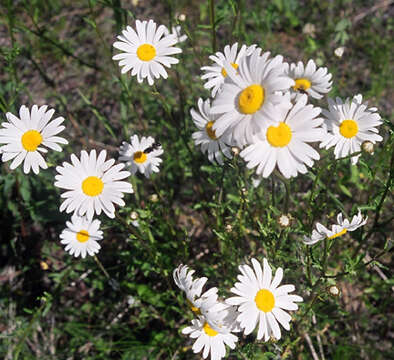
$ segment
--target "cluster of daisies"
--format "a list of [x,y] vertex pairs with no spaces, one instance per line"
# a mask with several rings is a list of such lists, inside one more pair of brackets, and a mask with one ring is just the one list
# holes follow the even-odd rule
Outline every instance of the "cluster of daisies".
[[[151,137],[144,137],[140,139],[135,134],[131,139],[131,143],[123,142],[119,149],[121,163],[115,164],[115,159],[107,159],[107,152],[103,150],[97,154],[95,149],[88,152],[83,150],[79,156],[72,154],[69,162],[63,162],[62,166],[56,166],[55,187],[66,190],[60,195],[64,200],[60,207],[60,212],[72,213],[71,220],[66,222],[67,226],[60,235],[61,243],[65,245],[65,250],[76,257],[80,256],[93,255],[99,251],[100,247],[98,241],[102,240],[103,236],[98,219],[93,219],[94,215],[100,215],[102,212],[111,218],[115,218],[115,205],[125,206],[123,198],[125,193],[133,193],[132,185],[124,180],[139,171],[148,178],[154,172],[158,172],[161,161],[160,156],[163,152],[162,146]],[[57,135],[66,128],[62,124],[65,118],[59,117],[51,120],[55,111],[46,105],[39,107],[35,105],[29,110],[24,104],[19,110],[19,118],[11,113],[6,114],[7,122],[3,122],[0,131],[0,150],[3,162],[11,160],[10,169],[14,169],[23,163],[23,170],[27,175],[31,170],[37,175],[40,168],[47,170],[48,166],[42,154],[48,152],[47,148],[60,152],[63,148],[58,144],[68,144],[67,140]],[[130,171],[124,170],[126,165]]]
[[377,128],[382,122],[376,108],[368,108],[360,94],[344,101],[339,98],[328,100],[328,110],[309,104],[310,99],[320,99],[332,89],[332,76],[325,67],[317,67],[313,60],[309,60],[305,67],[302,62],[287,64],[281,55],[273,57],[255,45],[238,47],[237,43],[224,47],[224,53],[220,52],[210,56],[214,65],[202,67],[203,74],[201,78],[206,81],[204,87],[210,90],[212,99],[198,99],[198,110],[192,109],[191,115],[195,124],[199,130],[192,135],[196,145],[201,145],[201,151],[208,154],[209,161],[223,164],[223,157],[232,158],[232,149],[241,149],[240,155],[250,169],[255,168],[257,175],[266,178],[277,168],[286,179],[307,171],[320,156],[312,144],[319,143],[321,148],[334,148],[335,157],[340,158],[353,154],[352,163],[356,164],[360,155],[361,146],[365,141],[370,145],[382,140]]
[[294,285],[287,284],[280,286],[283,276],[283,268],[278,268],[272,277],[272,270],[267,260],[263,258],[263,267],[257,259],[251,259],[252,266],[245,264],[239,266],[238,280],[230,290],[235,296],[225,299],[220,298],[216,287],[203,291],[204,286],[208,279],[204,277],[200,278],[193,278],[194,270],[190,270],[187,265],[181,265],[173,271],[173,275],[176,285],[185,293],[189,307],[195,316],[190,326],[183,329],[182,333],[188,335],[195,340],[192,349],[195,353],[201,352],[204,359],[210,354],[212,360],[219,360],[226,356],[226,345],[231,349],[235,348],[238,337],[236,333],[242,332],[246,335],[250,334],[257,328],[257,340],[267,341],[271,338],[280,339],[281,333],[280,324],[285,330],[290,330],[291,316],[284,310],[298,310],[297,302],[303,302],[302,296],[291,294],[295,289]]

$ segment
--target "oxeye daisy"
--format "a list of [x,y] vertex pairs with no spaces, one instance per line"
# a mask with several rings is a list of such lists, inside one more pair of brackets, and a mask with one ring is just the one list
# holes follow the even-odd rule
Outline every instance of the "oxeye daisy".
[[188,266],[180,264],[173,272],[173,277],[176,284],[181,290],[185,292],[187,298],[187,302],[193,312],[197,315],[201,315],[201,306],[203,302],[209,299],[213,303],[215,303],[218,297],[216,287],[211,288],[202,294],[202,290],[204,286],[208,279],[205,277],[193,279],[194,270],[189,270]]
[[223,91],[219,93],[213,103],[211,113],[219,115],[213,127],[217,137],[229,130],[231,136],[230,141],[241,147],[252,142],[253,135],[257,133],[263,127],[267,120],[267,115],[266,111],[269,104],[276,104],[283,101],[283,96],[280,92],[289,90],[290,86],[294,85],[294,81],[284,74],[283,57],[279,55],[272,59],[269,59],[269,51],[260,56],[261,48],[256,48],[250,56],[244,57],[241,61],[236,71],[228,62],[224,64],[227,74],[223,87]]
[[[182,29],[180,25],[176,25],[178,26],[173,26],[171,29],[171,34],[176,36],[177,38],[178,43],[179,43],[183,42],[187,40],[187,35],[183,34],[182,36]],[[169,28],[166,28],[165,35],[169,35],[170,33],[168,29]]]
[[85,217],[82,217],[75,214],[71,217],[71,221],[66,221],[67,228],[60,233],[61,243],[66,245],[65,250],[76,257],[80,256],[85,259],[87,253],[91,256],[97,253],[101,247],[98,242],[103,239],[103,233],[100,229],[100,221],[96,219],[94,220],[89,220]]
[[126,165],[130,167],[130,170],[133,176],[138,171],[143,174],[144,174],[148,179],[153,172],[159,172],[159,166],[162,160],[159,156],[163,154],[163,150],[160,143],[156,142],[154,138],[150,136],[148,137],[142,137],[140,141],[137,135],[133,135],[130,139],[131,143],[123,142],[119,151],[120,156],[118,160],[126,162]]
[[150,86],[154,84],[154,79],[169,77],[164,67],[165,66],[169,68],[174,64],[178,64],[179,60],[170,56],[183,52],[180,48],[173,47],[178,42],[177,35],[171,34],[165,35],[168,30],[164,25],[157,26],[153,20],[145,21],[136,20],[136,26],[137,32],[129,26],[121,32],[123,35],[118,36],[119,41],[115,42],[112,46],[124,52],[114,56],[112,60],[120,60],[119,66],[123,66],[121,72],[125,73],[131,70],[131,76],[137,75],[137,79],[140,84],[146,78]]
[[312,245],[324,239],[334,239],[341,236],[345,234],[349,231],[353,231],[362,226],[366,224],[368,217],[363,218],[359,209],[358,215],[353,216],[351,221],[344,219],[342,213],[337,214],[337,224],[332,225],[331,231],[320,223],[316,223],[316,230],[313,230],[311,237],[304,236],[304,243],[308,245]]
[[114,203],[124,207],[125,203],[123,200],[124,193],[133,193],[133,189],[131,184],[125,181],[120,181],[131,175],[129,171],[120,171],[124,168],[125,164],[120,164],[114,165],[115,159],[106,160],[106,151],[102,149],[97,158],[95,149],[88,154],[86,151],[82,151],[80,160],[75,154],[71,154],[71,163],[63,162],[62,166],[57,166],[56,169],[59,174],[55,176],[56,181],[55,186],[68,190],[60,195],[64,200],[60,207],[60,211],[73,212],[80,216],[86,215],[89,220],[92,220],[94,213],[100,215],[102,211],[112,219],[115,215],[115,210]]
[[297,173],[306,173],[307,169],[305,165],[312,166],[315,160],[320,158],[319,153],[306,143],[321,141],[325,133],[322,127],[323,119],[316,117],[320,114],[321,109],[307,103],[307,95],[302,95],[296,101],[294,105],[291,105],[290,101],[277,105],[267,105],[266,116],[270,120],[254,138],[254,143],[245,148],[240,154],[247,163],[247,168],[252,168],[257,167],[256,173],[264,177],[268,177],[277,165],[280,172],[287,178],[297,176]]
[[54,120],[50,121],[55,111],[54,109],[47,110],[48,106],[46,105],[39,107],[34,104],[30,112],[26,105],[22,105],[19,111],[19,118],[9,112],[6,115],[8,122],[3,122],[0,131],[0,144],[7,144],[0,147],[0,153],[2,153],[2,162],[13,160],[9,168],[14,169],[24,162],[23,169],[26,174],[32,169],[35,174],[39,174],[39,168],[45,169],[48,167],[43,157],[40,152],[45,153],[48,151],[42,145],[56,151],[60,151],[63,149],[58,144],[68,144],[67,140],[56,135],[63,131],[65,127],[60,124],[64,121],[64,117],[58,117]]
[[312,59],[307,62],[306,68],[300,60],[298,63],[286,64],[285,71],[286,74],[295,81],[295,85],[291,89],[291,93],[295,95],[305,93],[313,98],[320,99],[331,90],[332,84],[331,77],[332,79],[332,74],[328,73],[328,69],[324,67],[317,68],[315,63]]
[[[328,111],[323,109],[322,113],[325,117],[325,123],[328,129],[328,133],[325,140],[321,142],[320,147],[328,149],[335,146],[334,153],[337,159],[360,151],[361,145],[364,141],[369,141],[374,144],[383,139],[378,133],[378,129],[376,127],[382,125],[381,117],[377,112],[377,108],[367,108],[368,103],[362,104],[362,95],[360,94],[355,96],[351,99],[347,98],[344,103],[338,96],[336,100],[328,99],[329,106]],[[360,155],[352,157],[351,161],[354,166],[357,162]]]
[[215,159],[221,166],[223,163],[222,154],[228,158],[232,158],[231,148],[225,144],[225,134],[219,137],[217,137],[213,128],[217,115],[211,114],[210,100],[208,99],[204,101],[199,97],[198,104],[199,112],[191,108],[191,114],[194,124],[198,127],[199,131],[193,133],[192,136],[196,145],[201,145],[201,150],[203,153],[207,152],[209,161],[215,164]]
[[298,306],[296,302],[304,301],[300,296],[288,294],[296,289],[293,285],[285,285],[279,286],[283,276],[283,272],[282,268],[278,268],[272,280],[272,271],[266,259],[263,260],[263,271],[260,264],[256,259],[252,259],[253,270],[249,265],[242,265],[238,267],[242,274],[238,276],[238,281],[230,291],[237,295],[226,300],[227,304],[239,306],[238,309],[239,314],[237,319],[244,330],[245,335],[249,334],[257,327],[257,340],[263,339],[267,342],[272,334],[277,339],[281,339],[281,331],[278,322],[287,330],[290,330],[290,324],[291,316],[283,310],[297,310]]
[[211,89],[211,96],[215,97],[216,94],[221,88],[227,75],[227,73],[224,67],[224,63],[229,63],[234,69],[238,68],[240,61],[244,56],[248,56],[256,49],[256,45],[247,46],[243,44],[238,52],[238,43],[236,43],[231,46],[227,44],[224,48],[224,53],[218,52],[214,55],[208,56],[215,64],[212,66],[205,66],[200,69],[206,73],[202,77],[201,76],[202,80],[207,80],[205,84],[204,83],[204,88]]
[[231,332],[224,324],[221,328],[215,330],[209,323],[207,318],[199,315],[197,319],[192,320],[192,326],[187,327],[182,330],[182,333],[187,335],[196,340],[193,345],[192,349],[194,353],[198,353],[203,350],[202,358],[206,359],[210,353],[211,360],[219,360],[226,356],[226,349],[225,345],[228,345],[231,349],[235,348],[238,337]]

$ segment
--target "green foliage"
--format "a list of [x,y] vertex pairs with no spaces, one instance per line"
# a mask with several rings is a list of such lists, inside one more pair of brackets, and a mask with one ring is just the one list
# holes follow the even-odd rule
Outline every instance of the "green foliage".
[[[393,132],[390,91],[393,85],[391,53],[393,20],[381,8],[362,14],[366,1],[215,1],[215,19],[211,24],[209,2],[172,1],[147,3],[115,0],[7,1],[0,3],[0,111],[17,113],[20,105],[48,104],[66,119],[66,136],[71,143],[60,153],[47,153],[48,170],[26,176],[20,168],[11,172],[8,163],[3,163],[0,175],[0,256],[2,267],[0,271],[0,356],[5,359],[198,359],[192,353],[190,340],[180,333],[193,317],[184,298],[172,280],[172,270],[182,262],[196,270],[196,275],[209,277],[209,286],[218,286],[222,296],[227,296],[236,279],[238,265],[250,259],[267,257],[274,269],[282,266],[286,283],[294,283],[304,302],[293,316],[290,333],[283,331],[281,341],[258,342],[240,335],[239,345],[227,355],[231,359],[313,359],[306,335],[310,336],[314,349],[328,359],[390,358],[390,304],[394,283],[389,277],[392,224]],[[349,166],[349,159],[334,160],[333,151],[322,151],[322,159],[307,173],[287,182],[275,175],[253,187],[253,174],[237,156],[222,167],[212,165],[194,144],[191,135],[195,129],[189,114],[199,98],[209,96],[199,78],[201,66],[209,64],[209,56],[215,46],[218,50],[237,41],[260,46],[291,61],[314,59],[335,75],[332,94],[347,97],[361,92],[378,109],[385,123],[379,129],[385,141],[375,146],[374,155],[363,153],[357,166]],[[132,178],[135,194],[126,197],[126,206],[117,210],[117,219],[101,218],[104,237],[98,258],[74,259],[63,250],[58,237],[69,216],[59,213],[60,194],[53,185],[56,166],[83,149],[106,149],[116,159],[118,146],[134,133],[159,139],[165,151],[160,173],[148,179],[138,175]],[[179,24],[189,38],[167,80],[160,80],[153,88],[121,73],[113,57],[112,43],[123,28],[139,18],[152,19],[167,26]],[[317,221],[327,225],[334,222],[338,211],[349,217],[359,209],[370,217],[367,225],[345,236],[307,248],[301,241],[304,235],[309,235]],[[288,212],[292,219],[290,228],[282,228],[278,223],[279,216]],[[330,296],[328,288],[335,284],[342,292],[338,298]],[[335,57],[334,50],[339,46],[346,46],[343,58]],[[316,33],[303,33],[305,24],[314,24]],[[137,212],[139,227],[134,226],[130,217],[133,211]],[[179,15],[185,13],[187,19],[181,22]]]

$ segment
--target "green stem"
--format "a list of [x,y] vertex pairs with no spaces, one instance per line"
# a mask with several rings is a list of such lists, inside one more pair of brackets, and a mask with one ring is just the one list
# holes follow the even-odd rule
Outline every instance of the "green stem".
[[216,51],[216,47],[217,49],[216,43],[216,39],[215,20],[215,15],[214,0],[209,0],[209,6],[211,30],[212,51],[214,54]]
[[110,279],[110,277],[108,273],[105,269],[103,265],[99,259],[98,259],[96,255],[94,255],[94,259],[99,267],[107,278],[108,279]]

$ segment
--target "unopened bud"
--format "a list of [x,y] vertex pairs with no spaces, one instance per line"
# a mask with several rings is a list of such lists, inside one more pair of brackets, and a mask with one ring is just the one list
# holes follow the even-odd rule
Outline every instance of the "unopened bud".
[[138,213],[134,211],[132,212],[131,212],[130,216],[131,220],[137,220],[138,218]]
[[241,150],[237,147],[235,146],[231,148],[231,150],[234,156],[235,156],[239,155],[240,151]]
[[291,216],[288,214],[282,214],[278,219],[278,223],[280,226],[285,228],[290,226],[291,224]]
[[154,194],[150,195],[149,199],[150,201],[156,203],[154,202],[158,202],[158,198],[159,199],[157,194]]
[[179,15],[178,18],[179,21],[185,21],[186,19],[186,15],[182,13],[182,14]]
[[41,269],[45,271],[49,269],[49,265],[44,261],[40,261],[40,265]]
[[328,290],[330,295],[336,297],[338,297],[340,295],[340,291],[338,287],[335,285],[333,285],[328,288]]
[[363,151],[367,152],[365,153],[373,154],[374,152],[374,144],[372,142],[368,141],[364,141],[361,146]]
[[232,225],[231,224],[227,224],[225,227],[225,231],[228,233],[231,233],[233,229]]
[[338,57],[340,58],[342,57],[345,50],[345,47],[341,46],[342,47],[339,47],[334,50],[334,54]]

